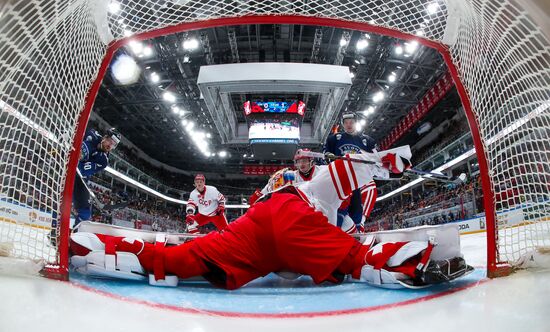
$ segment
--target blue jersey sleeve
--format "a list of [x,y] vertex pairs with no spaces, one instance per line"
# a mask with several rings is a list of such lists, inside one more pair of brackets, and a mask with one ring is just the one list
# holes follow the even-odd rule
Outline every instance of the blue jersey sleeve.
[[336,154],[335,137],[335,135],[334,134],[330,134],[327,138],[323,148],[323,153],[325,153],[329,152],[335,154]]

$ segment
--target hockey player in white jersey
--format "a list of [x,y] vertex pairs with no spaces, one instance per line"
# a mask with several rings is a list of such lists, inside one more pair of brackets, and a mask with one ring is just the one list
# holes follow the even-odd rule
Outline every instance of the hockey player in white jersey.
[[307,152],[311,150],[303,148],[305,149],[298,149],[295,154],[294,158],[294,162],[296,169],[295,174],[296,172],[295,181],[296,184],[312,180],[316,176],[320,173],[320,167],[314,164],[314,158],[307,156]]
[[212,223],[217,229],[219,231],[223,230],[228,224],[225,214],[225,204],[226,200],[223,194],[220,193],[216,187],[207,185],[205,183],[205,177],[202,173],[195,176],[194,183],[195,188],[190,194],[186,209],[186,221],[188,224],[188,230],[190,233],[194,233],[198,232],[198,227]]

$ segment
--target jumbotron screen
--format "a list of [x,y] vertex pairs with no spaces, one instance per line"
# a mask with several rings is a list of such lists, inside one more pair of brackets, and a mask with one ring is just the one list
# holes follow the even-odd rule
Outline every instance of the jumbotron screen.
[[276,120],[278,119],[267,119],[254,119],[249,122],[249,140],[260,139],[294,140],[299,140],[300,136],[300,129],[298,120],[294,119]]
[[261,102],[259,101],[255,102],[247,101],[244,103],[244,107],[245,115],[247,116],[253,113],[280,113],[297,114],[303,116],[305,112],[305,104],[303,101],[289,102],[277,102],[273,101]]

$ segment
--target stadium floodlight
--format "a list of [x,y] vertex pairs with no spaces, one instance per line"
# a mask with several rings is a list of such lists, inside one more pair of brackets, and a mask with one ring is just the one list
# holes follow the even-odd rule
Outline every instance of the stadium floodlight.
[[147,46],[143,48],[143,52],[142,52],[144,56],[149,57],[153,54],[153,48],[151,46]]
[[113,63],[111,67],[111,71],[113,75],[116,82],[121,85],[126,85],[134,83],[138,80],[141,72],[141,70],[133,58],[127,55],[123,54],[118,57]]
[[163,95],[163,99],[169,102],[175,102],[176,100],[176,96],[170,92],[164,92]]
[[139,55],[143,53],[143,50],[144,48],[142,43],[134,40],[133,40],[128,43],[128,44],[135,55]]
[[429,4],[428,4],[426,8],[428,14],[432,15],[436,13],[439,8],[439,4],[437,2],[433,2]]
[[150,75],[150,78],[151,82],[155,83],[159,82],[160,78],[158,74],[156,72],[152,72]]
[[409,43],[405,43],[405,51],[410,54],[411,54],[415,52],[419,44],[417,41],[413,41]]
[[402,46],[398,46],[400,45],[396,46],[394,51],[396,55],[401,55],[403,53],[403,49]]
[[224,150],[223,150],[219,152],[218,155],[223,158],[227,157],[227,152]]
[[186,50],[194,50],[198,48],[199,47],[199,43],[197,39],[193,38],[189,39],[186,39],[183,43],[183,48]]
[[375,103],[376,103],[383,100],[385,97],[385,96],[384,92],[380,91],[376,93],[372,98]]
[[356,49],[360,51],[365,49],[369,44],[368,40],[364,39],[361,39],[357,41],[356,45]]
[[119,2],[115,1],[111,1],[108,5],[108,11],[113,14],[117,14],[120,11],[121,7]]

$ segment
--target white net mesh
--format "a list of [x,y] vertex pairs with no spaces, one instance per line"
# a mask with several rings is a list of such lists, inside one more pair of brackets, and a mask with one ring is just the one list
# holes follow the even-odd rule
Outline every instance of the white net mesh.
[[[294,15],[366,23],[410,34],[412,39],[421,29],[426,39],[447,43],[459,76],[467,91],[486,152],[499,223],[499,246],[500,260],[514,260],[533,247],[550,244],[550,229],[546,220],[550,215],[549,188],[550,178],[549,159],[550,119],[550,43],[541,30],[513,1],[482,0],[458,2],[403,0],[386,1],[374,0],[341,1],[327,0],[282,1],[228,0],[126,1],[112,2],[104,0],[60,1],[7,1],[0,8],[0,107],[0,194],[1,204],[0,241],[16,242],[16,257],[43,258],[54,264],[58,262],[57,247],[44,240],[52,222],[60,213],[60,206],[71,148],[79,117],[84,107],[86,96],[97,75],[109,43],[132,35],[182,23],[240,17],[238,24],[247,24],[247,15]],[[339,25],[326,20],[326,25]]]

